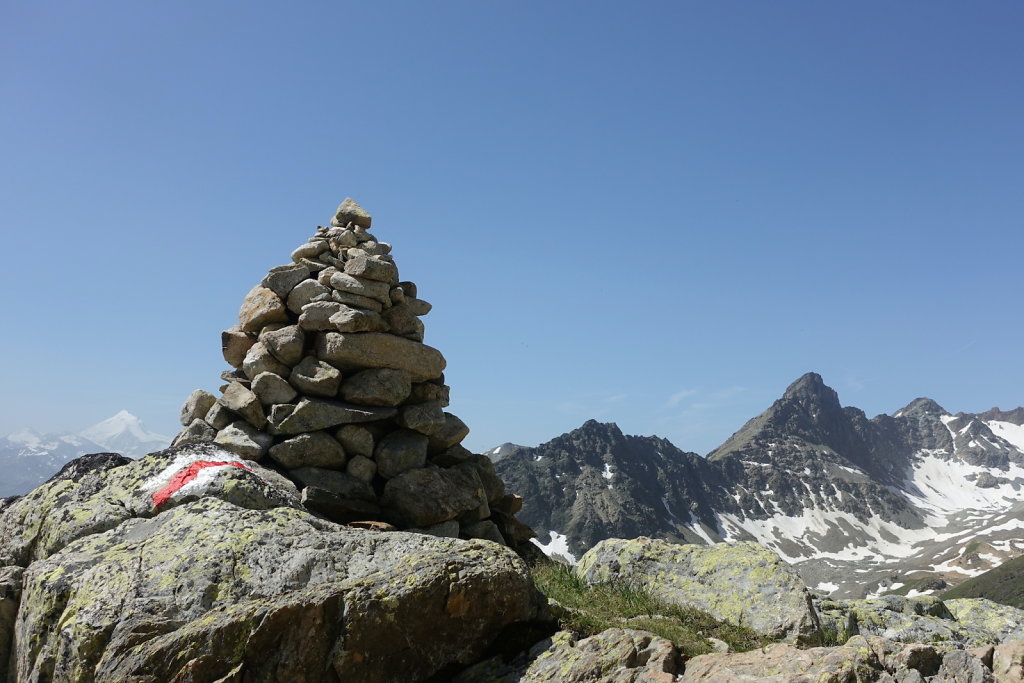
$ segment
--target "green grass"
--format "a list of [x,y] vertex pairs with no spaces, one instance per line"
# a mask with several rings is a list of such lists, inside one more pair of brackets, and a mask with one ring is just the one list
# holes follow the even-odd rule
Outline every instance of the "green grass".
[[821,627],[821,646],[842,646],[855,634],[845,626],[839,627],[832,624],[828,624],[823,621]]
[[589,586],[566,566],[555,564],[538,564],[533,570],[534,582],[544,594],[572,611],[564,618],[561,627],[586,637],[614,627],[649,631],[672,641],[690,656],[714,651],[706,638],[715,637],[727,643],[731,650],[739,652],[754,649],[768,642],[761,636],[748,628],[719,621],[707,613],[695,608],[673,605],[658,599],[645,589],[622,583]]
[[967,598],[985,598],[1003,604],[1018,608],[1024,608],[1024,555],[1008,561],[995,568],[964,582],[942,594],[940,599]]

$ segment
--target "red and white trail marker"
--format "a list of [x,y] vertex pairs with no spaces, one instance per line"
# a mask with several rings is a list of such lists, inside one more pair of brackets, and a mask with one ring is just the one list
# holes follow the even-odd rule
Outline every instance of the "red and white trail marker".
[[218,454],[186,453],[179,454],[169,466],[143,484],[143,491],[153,491],[152,496],[154,507],[158,509],[172,497],[202,488],[211,483],[220,475],[227,472],[226,468],[238,468],[253,472],[247,463],[232,454]]

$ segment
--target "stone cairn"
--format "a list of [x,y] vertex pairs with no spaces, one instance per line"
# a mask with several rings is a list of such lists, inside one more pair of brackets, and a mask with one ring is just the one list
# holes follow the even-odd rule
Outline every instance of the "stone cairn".
[[304,506],[336,522],[374,527],[418,530],[441,536],[487,539],[517,548],[535,534],[515,519],[523,500],[507,493],[490,460],[459,445],[470,430],[458,417],[443,410],[449,405],[449,388],[444,381],[445,360],[439,351],[423,343],[424,326],[420,319],[432,306],[418,297],[415,283],[400,280],[389,246],[368,232],[372,216],[347,197],[330,222],[291,254],[292,264],[275,267],[245,296],[237,324],[222,333],[223,356],[232,369],[223,373],[220,398],[200,389],[190,394],[181,411],[182,430],[172,445],[209,440],[247,459],[276,468],[297,483]]

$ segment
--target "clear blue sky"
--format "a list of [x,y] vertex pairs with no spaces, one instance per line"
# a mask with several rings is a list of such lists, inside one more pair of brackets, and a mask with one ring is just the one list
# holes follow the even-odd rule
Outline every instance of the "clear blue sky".
[[626,433],[658,434],[687,449],[706,453],[775,399],[799,374],[817,370],[848,405],[890,413],[922,394],[955,412],[1024,405],[1024,269],[1024,5],[1018,2],[292,2],[12,2],[0,5],[0,191],[2,214],[0,285],[7,296],[0,338],[0,435],[28,425],[43,430],[79,429],[126,407],[156,431],[174,432],[180,403],[196,387],[215,389],[222,368],[218,333],[233,323],[244,294],[351,195],[375,215],[374,234],[393,245],[400,270],[433,305],[425,339],[448,358],[453,410],[474,429],[466,444],[478,451],[505,441],[536,445],[592,418],[617,422]]

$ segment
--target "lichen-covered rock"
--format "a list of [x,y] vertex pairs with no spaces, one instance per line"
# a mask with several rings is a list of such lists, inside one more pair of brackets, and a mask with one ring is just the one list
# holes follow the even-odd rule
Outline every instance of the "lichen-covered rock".
[[308,304],[317,301],[327,301],[331,300],[331,290],[325,285],[315,280],[307,280],[300,283],[292,290],[287,299],[287,309],[296,315],[300,315],[304,307]]
[[751,542],[710,545],[678,545],[655,539],[641,537],[633,540],[611,539],[600,542],[583,556],[573,571],[590,584],[624,581],[642,586],[659,598],[677,604],[696,607],[724,621],[745,626],[770,637],[796,642],[814,642],[820,637],[818,617],[811,603],[810,595],[795,570],[768,549]]
[[994,635],[993,643],[1024,640],[1024,610],[1001,604],[982,598],[946,599],[945,604],[952,616],[963,625],[986,631]]
[[[824,600],[819,603],[819,619],[831,630],[883,637],[895,642],[932,644],[944,651],[956,648],[969,648],[999,641],[999,637],[992,632],[968,620],[958,621],[942,601],[932,596],[921,596],[910,598],[899,596],[885,596],[875,599],[842,601]],[[985,618],[980,615],[974,615],[979,622]]]
[[[29,682],[280,680],[317,682],[424,680],[450,667],[476,662],[506,626],[538,617],[541,601],[521,560],[508,550],[489,543],[343,528],[300,509],[292,486],[280,476],[208,444],[166,450],[122,466],[44,485],[0,513],[0,565],[16,569],[0,571],[0,649],[11,594],[2,587],[25,566],[11,659],[13,680]],[[153,501],[170,485],[180,487],[158,507]]]
[[408,405],[402,408],[397,418],[398,425],[428,435],[434,434],[444,427],[446,423],[444,410],[438,401]]
[[596,681],[603,683],[672,683],[683,669],[680,653],[671,641],[648,632],[614,628],[581,640],[570,632],[562,631],[536,645],[525,654],[508,663],[503,662],[500,657],[495,657],[470,668],[455,677],[452,683],[588,683]]
[[34,561],[48,557],[77,539],[111,529],[130,518],[154,515],[157,510],[153,496],[179,473],[185,471],[196,462],[219,463],[239,462],[244,468],[227,465],[203,469],[164,500],[159,510],[167,510],[183,502],[213,495],[239,506],[259,509],[276,506],[298,506],[298,490],[282,476],[210,443],[198,443],[166,449],[137,460],[107,455],[84,456],[66,465],[62,474],[15,501],[0,514],[0,566],[15,565],[25,567]]
[[450,413],[444,412],[445,423],[441,428],[430,435],[429,448],[431,454],[441,453],[461,443],[470,431],[467,425],[460,418]]
[[994,683],[996,679],[980,660],[963,650],[953,650],[944,654],[941,666],[935,676],[930,679],[930,683]]

